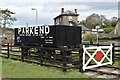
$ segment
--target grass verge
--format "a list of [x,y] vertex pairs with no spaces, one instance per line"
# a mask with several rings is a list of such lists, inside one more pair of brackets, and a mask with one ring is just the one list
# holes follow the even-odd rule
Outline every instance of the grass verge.
[[9,59],[7,59],[3,58],[2,61],[2,72],[3,70],[2,77],[5,78],[93,78],[93,75],[92,77],[87,75],[85,75],[76,70],[69,70],[66,72],[65,73],[61,71],[63,70],[60,69],[51,67],[47,67],[34,64],[32,64],[24,62],[17,61]]

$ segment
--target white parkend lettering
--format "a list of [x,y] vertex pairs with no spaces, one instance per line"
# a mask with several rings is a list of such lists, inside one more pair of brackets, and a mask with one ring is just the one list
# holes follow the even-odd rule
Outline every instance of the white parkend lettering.
[[46,37],[50,32],[50,27],[48,26],[39,26],[37,27],[30,27],[22,28],[18,28],[18,34],[22,36],[29,36],[27,35],[32,36],[39,36],[37,35],[42,36],[45,34]]
[[18,34],[20,34],[21,30],[21,28],[18,28]]
[[30,34],[33,34],[33,28],[35,27],[30,27]]
[[25,34],[25,28],[23,28],[22,33],[23,34]]
[[38,35],[38,27],[35,27],[34,32],[34,34]]
[[26,34],[29,34],[29,27],[27,27],[26,30]]
[[50,31],[50,30],[49,26],[45,26],[45,34],[47,35]]
[[44,26],[40,26],[42,27],[39,27],[39,32],[40,34],[44,34]]

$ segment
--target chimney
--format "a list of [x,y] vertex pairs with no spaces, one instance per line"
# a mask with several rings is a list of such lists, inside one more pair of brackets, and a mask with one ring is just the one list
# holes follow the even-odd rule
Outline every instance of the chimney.
[[61,8],[61,13],[64,13],[64,8]]
[[77,9],[75,9],[75,13],[77,14]]

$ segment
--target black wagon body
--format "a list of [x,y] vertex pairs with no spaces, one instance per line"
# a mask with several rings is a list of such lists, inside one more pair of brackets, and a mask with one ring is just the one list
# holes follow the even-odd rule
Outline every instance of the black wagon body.
[[24,45],[29,46],[41,46],[45,47],[58,48],[64,46],[66,46],[74,48],[78,47],[81,43],[81,27],[73,26],[57,25],[51,25],[49,26],[43,26],[29,27],[15,28],[15,45],[18,46]]

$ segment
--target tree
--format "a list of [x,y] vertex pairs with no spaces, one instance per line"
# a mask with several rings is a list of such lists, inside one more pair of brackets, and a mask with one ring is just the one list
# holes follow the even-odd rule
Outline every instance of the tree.
[[94,13],[93,14],[89,16],[86,18],[86,22],[87,26],[91,29],[96,28],[94,27],[98,25],[102,26],[102,24],[106,19],[107,18],[103,15],[99,15]]
[[86,26],[87,26],[86,23],[85,19],[84,21],[83,19],[82,22],[81,20],[79,24]]
[[14,17],[12,17],[12,14],[16,14],[15,13],[10,11],[10,10],[7,9],[3,10],[0,9],[0,26],[3,27],[3,33],[2,34],[6,33],[5,32],[6,27],[11,25],[15,22],[14,21],[18,20]]
[[111,26],[114,27],[116,26],[118,18],[116,17],[112,17],[111,20]]
[[9,11],[11,10],[6,9],[4,10],[0,10],[0,22],[2,27],[5,28],[6,28],[6,25],[11,25],[15,22],[14,21],[18,20],[14,17],[11,17],[13,16],[11,15],[16,13]]
[[101,26],[103,27],[101,28],[106,28],[111,27],[111,21],[108,19],[106,19],[103,23],[105,24]]

